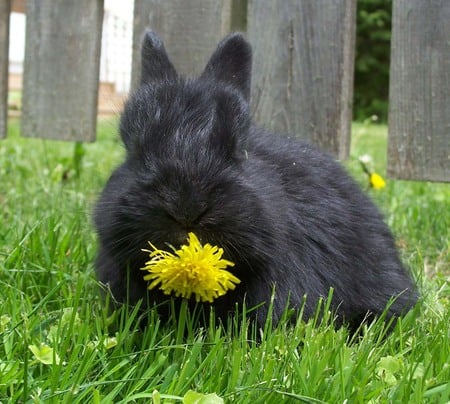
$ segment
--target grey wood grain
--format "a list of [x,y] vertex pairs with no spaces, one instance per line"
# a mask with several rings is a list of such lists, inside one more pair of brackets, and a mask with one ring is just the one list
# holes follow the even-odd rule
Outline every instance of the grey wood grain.
[[450,2],[446,0],[395,0],[393,7],[393,24],[391,57],[388,150],[388,175],[396,178],[418,180],[443,181],[450,182]]
[[103,0],[28,0],[27,5],[26,46],[24,68],[23,106],[22,121],[22,135],[26,136],[78,141],[95,141],[97,109],[98,85],[103,9]]
[[140,80],[140,52],[142,36],[146,28],[152,29],[160,36],[164,43],[170,58],[176,69],[181,73],[188,76],[194,76],[200,74],[217,43],[232,29],[231,18],[231,0],[206,1],[202,0],[192,0],[188,2],[183,0],[173,0],[169,1],[157,0],[135,0],[134,17],[132,86],[134,89]]
[[255,121],[278,132],[285,132],[308,140],[341,159],[347,158],[349,152],[352,109],[355,28],[356,0],[248,0],[248,34],[254,49],[253,83],[252,88]]

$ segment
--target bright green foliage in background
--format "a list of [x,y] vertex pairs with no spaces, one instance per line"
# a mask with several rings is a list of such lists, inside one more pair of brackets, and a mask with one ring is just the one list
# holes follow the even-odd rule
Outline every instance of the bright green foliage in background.
[[354,87],[354,119],[362,121],[375,114],[383,122],[387,122],[389,79],[390,45],[391,31],[391,22],[392,0],[357,0],[357,24]]
[[364,331],[360,341],[351,341],[345,329],[335,330],[327,322],[318,325],[299,322],[292,328],[283,323],[275,330],[266,329],[259,344],[254,342],[252,333],[232,323],[225,329],[196,330],[187,311],[167,324],[161,324],[153,311],[144,319],[148,325],[142,332],[136,325],[137,312],[126,308],[111,316],[100,299],[93,271],[96,242],[90,219],[92,205],[112,169],[122,158],[123,150],[117,140],[115,122],[101,122],[97,143],[76,146],[72,143],[17,138],[18,124],[12,121],[9,138],[0,142],[0,327],[0,402],[141,403],[218,403],[222,402],[257,403],[303,402],[309,403],[381,403],[447,403],[450,399],[450,250],[449,239],[450,217],[450,186],[440,184],[387,181],[387,187],[376,192],[367,188],[368,180],[357,159],[363,154],[371,154],[376,171],[384,175],[386,136],[386,126],[354,124],[352,154],[347,164],[350,171],[386,214],[386,219],[395,232],[404,261],[411,269],[420,286],[423,298],[417,309],[399,323],[390,337],[384,339],[381,324]]

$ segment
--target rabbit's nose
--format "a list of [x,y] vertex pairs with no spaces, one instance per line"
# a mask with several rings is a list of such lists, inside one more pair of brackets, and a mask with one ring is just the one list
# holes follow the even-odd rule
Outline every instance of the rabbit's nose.
[[195,208],[187,208],[185,207],[180,209],[176,212],[171,212],[169,215],[175,223],[176,222],[183,230],[190,231],[194,231],[195,227],[199,225],[202,219],[207,212],[207,208],[201,209]]

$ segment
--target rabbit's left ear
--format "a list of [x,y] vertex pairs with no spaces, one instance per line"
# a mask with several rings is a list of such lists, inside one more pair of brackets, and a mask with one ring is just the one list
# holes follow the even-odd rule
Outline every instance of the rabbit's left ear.
[[169,80],[175,80],[177,76],[177,73],[166,52],[163,43],[156,33],[150,30],[147,30],[144,35],[141,50],[141,84],[151,83]]
[[222,40],[208,62],[201,77],[211,77],[227,84],[231,85],[241,92],[245,99],[248,101],[250,97],[252,58],[252,50],[250,45],[245,39],[243,35],[239,33],[235,33],[229,35]]

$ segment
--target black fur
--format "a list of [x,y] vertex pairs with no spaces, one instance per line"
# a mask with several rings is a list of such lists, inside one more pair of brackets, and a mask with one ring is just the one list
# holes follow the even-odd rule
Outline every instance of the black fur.
[[313,315],[318,298],[328,296],[330,287],[334,288],[333,305],[339,319],[358,325],[369,313],[376,316],[382,312],[391,298],[395,298],[388,312],[388,317],[400,315],[410,309],[417,299],[416,289],[399,259],[392,236],[376,207],[339,165],[331,157],[300,141],[270,133],[251,124],[249,108],[251,47],[240,34],[233,34],[222,40],[199,79],[187,80],[178,76],[155,32],[145,34],[142,50],[142,84],[129,99],[121,118],[120,132],[127,151],[126,161],[113,173],[95,209],[95,222],[100,244],[96,267],[99,280],[108,285],[117,300],[160,302],[168,298],[158,291],[147,291],[141,268],[149,256],[140,250],[148,246],[148,241],[164,249],[169,244],[177,246],[185,242],[189,231],[195,232],[201,240],[225,248],[225,258],[236,263],[232,271],[242,282],[238,288],[213,302],[218,316],[223,316],[245,300],[247,307],[262,305],[256,310],[258,321],[263,321],[275,285],[274,318],[279,319],[289,297],[292,307],[300,307],[306,294],[305,319]]

